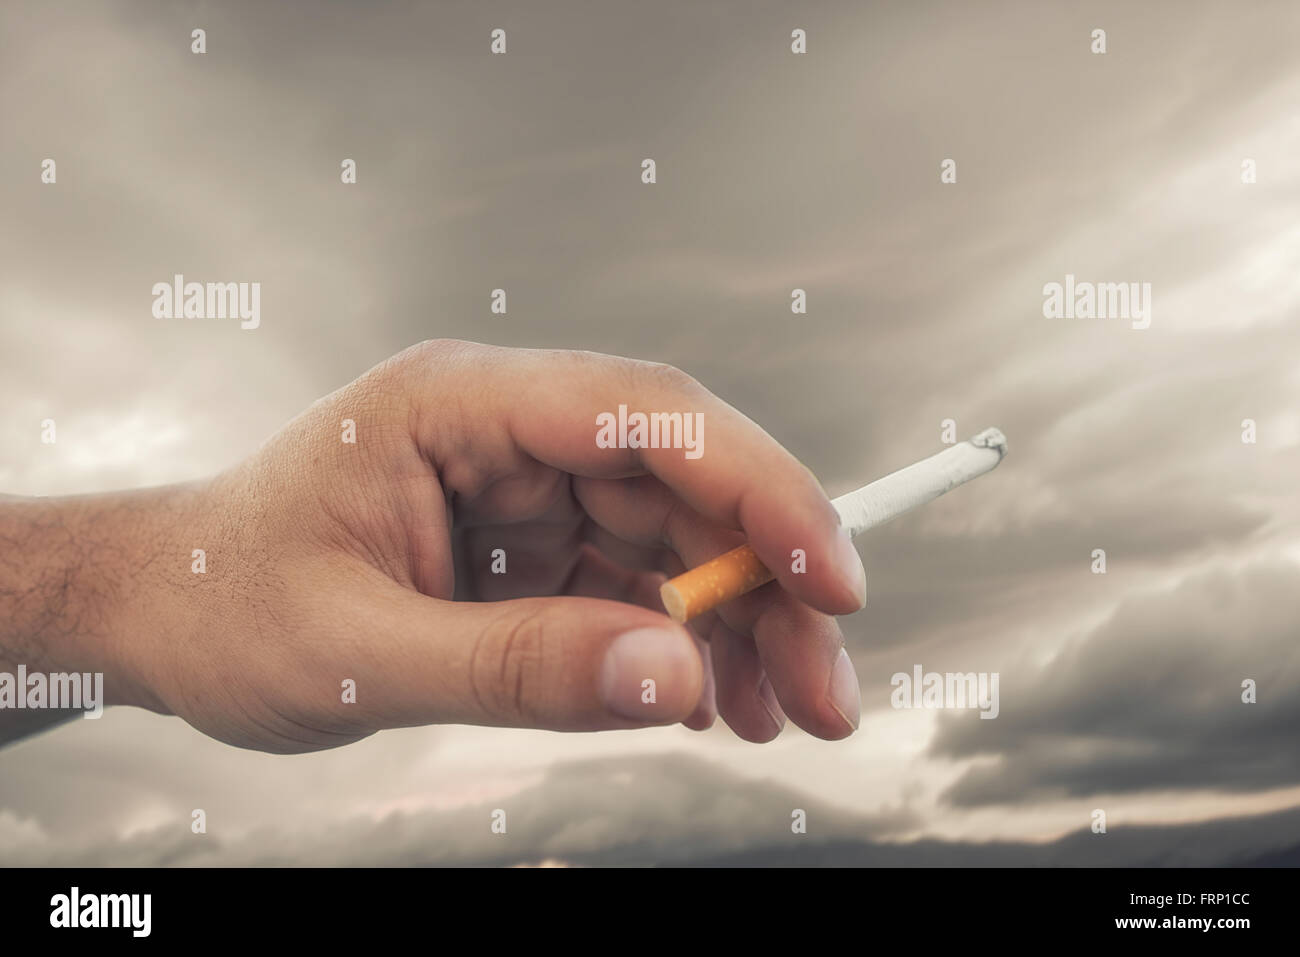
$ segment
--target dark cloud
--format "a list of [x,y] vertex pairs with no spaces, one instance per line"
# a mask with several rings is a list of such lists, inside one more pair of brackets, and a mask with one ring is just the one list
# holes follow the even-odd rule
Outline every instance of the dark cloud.
[[[792,812],[802,808],[816,841],[884,836],[914,827],[917,819],[903,808],[872,814],[839,810],[823,801],[768,780],[743,778],[688,754],[665,755],[580,762],[552,766],[540,783],[501,800],[446,812],[393,813],[378,821],[352,818],[318,832],[296,832],[290,828],[263,828],[229,839],[215,818],[207,835],[192,835],[187,818],[120,842],[32,841],[0,853],[0,865],[28,863],[137,866],[182,864],[243,865],[354,865],[503,864],[557,860],[595,864],[655,864],[687,862],[700,855],[733,853],[756,844],[774,847],[791,846],[807,837],[791,832]],[[493,810],[506,811],[506,834],[491,832]]]
[[[1197,575],[1170,592],[1127,599],[1107,622],[1040,668],[1022,666],[1001,677],[1001,713],[996,720],[942,720],[930,751],[936,757],[989,759],[965,773],[945,795],[956,805],[1031,802],[1045,797],[1078,796],[1168,788],[1266,789],[1300,782],[1300,754],[1295,733],[1300,724],[1300,649],[1296,645],[1296,627],[1300,619],[1299,566],[1280,562]],[[1257,682],[1258,703],[1242,703],[1244,679]]]
[[[985,803],[1161,787],[1247,792],[1295,781],[1294,746],[1279,729],[1294,715],[1294,604],[1270,567],[1200,578],[1167,599],[1133,599],[1105,626],[1047,670],[1022,661],[1017,635],[1039,629],[1046,650],[1131,593],[1295,543],[1300,427],[1295,415],[1300,196],[1295,3],[814,3],[324,3],[16,3],[0,4],[0,210],[0,490],[52,494],[194,478],[233,464],[309,403],[416,340],[438,336],[615,353],[677,363],[773,433],[838,493],[938,450],[939,421],[955,417],[962,436],[996,424],[1009,434],[1012,454],[996,473],[864,539],[871,605],[843,622],[871,711],[894,670],[958,660],[1005,672],[1000,719],[942,725],[930,762],[975,758],[997,763],[961,777],[943,814]],[[289,819],[312,787],[357,806],[429,745],[391,737],[274,773],[261,756],[217,754],[160,725],[107,721],[97,737],[69,727],[0,754],[0,811],[77,840],[51,855],[73,861],[102,826],[120,834],[146,809],[186,807],[187,783],[242,822]],[[263,327],[252,334],[215,324],[161,324],[149,315],[150,285],[175,273],[263,283]],[[1065,275],[1154,283],[1153,327],[1043,319],[1040,289]],[[659,819],[611,804],[589,837],[640,861],[736,851],[680,827],[654,846]],[[392,817],[368,862],[411,860],[402,835],[464,860],[513,860],[490,844],[451,845],[421,822]],[[189,832],[95,845],[100,858],[193,860]],[[312,848],[268,833],[222,858],[305,860]],[[1263,677],[1260,705],[1236,711],[1230,672],[1251,668]],[[319,841],[340,861],[375,835],[356,822]],[[35,448],[33,422],[59,420],[59,448]],[[573,853],[580,842],[536,839],[528,854]],[[1261,603],[1200,595],[1232,580]],[[1245,188],[1236,177],[1243,156],[1258,159],[1261,182]],[[245,795],[229,782],[271,778],[285,786]],[[509,55],[488,55],[488,30],[508,30]],[[1088,574],[1089,552],[1107,549],[1111,575]],[[1150,670],[1154,683],[1105,665],[1108,656]],[[808,56],[787,52],[793,26],[809,31]],[[488,294],[507,288],[509,317],[488,313]],[[1087,53],[1090,30],[1108,30],[1108,55]],[[1239,422],[1258,419],[1260,444],[1241,445]],[[58,186],[39,183],[39,162],[58,159]],[[809,315],[789,313],[793,287],[809,291]],[[342,158],[358,160],[357,186],[338,183]],[[938,163],[958,160],[958,184],[938,184]],[[639,184],[642,158],[659,161],[659,183]],[[208,55],[188,52],[193,27],[208,30]],[[848,783],[827,798],[850,807],[858,795]],[[577,744],[538,744],[558,761]],[[797,774],[774,753],[773,780]],[[644,845],[616,832],[645,825]],[[560,816],[534,822],[568,834]]]
[[1085,829],[1052,842],[1037,844],[1006,841],[968,842],[926,840],[888,844],[865,842],[815,842],[780,848],[757,848],[733,854],[706,857],[690,862],[697,866],[956,867],[1300,867],[1300,812],[1293,811],[1185,825],[1110,827],[1104,835]]
[[[655,760],[586,762],[555,766],[541,783],[505,800],[449,812],[397,813],[378,820],[347,819],[322,832],[262,829],[230,839],[217,830],[202,836],[190,834],[186,820],[119,841],[86,847],[30,845],[0,853],[0,864],[151,866],[388,866],[562,864],[581,866],[938,866],[1201,866],[1296,863],[1300,852],[1300,810],[1197,824],[1162,827],[1113,827],[1103,836],[1084,830],[1050,843],[923,841],[887,843],[879,839],[911,824],[906,812],[874,816],[834,810],[769,781],[742,779],[683,755],[665,755]],[[796,807],[807,811],[808,832],[799,836],[790,831],[791,811]],[[491,813],[498,807],[506,810],[506,834],[490,832]]]

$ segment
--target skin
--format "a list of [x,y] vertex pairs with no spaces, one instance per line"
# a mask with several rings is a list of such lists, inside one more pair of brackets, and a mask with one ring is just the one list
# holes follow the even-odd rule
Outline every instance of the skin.
[[[73,498],[0,498],[0,672],[104,672],[106,701],[180,716],[200,731],[233,745],[280,753],[316,750],[352,742],[385,728],[446,722],[587,732],[680,723],[702,731],[719,716],[745,741],[771,741],[788,718],[819,739],[843,739],[858,725],[858,690],[835,617],[862,608],[866,589],[862,565],[815,476],[755,424],[674,367],[590,353],[512,349],[439,339],[413,346],[316,403],[239,466],[200,483]],[[670,622],[657,599],[661,582],[748,539],[777,580],[683,627]],[[623,403],[631,410],[704,412],[704,455],[689,461],[680,449],[601,449],[595,444],[596,416]],[[67,712],[2,709],[0,742],[70,717]],[[508,574],[491,574],[493,549],[505,549]],[[807,573],[790,571],[795,547],[807,552]],[[192,550],[206,550],[206,574],[192,572]],[[356,443],[341,442],[344,418],[356,421]],[[641,680],[655,679],[655,702],[643,702]],[[356,703],[343,702],[344,679],[355,681]]]

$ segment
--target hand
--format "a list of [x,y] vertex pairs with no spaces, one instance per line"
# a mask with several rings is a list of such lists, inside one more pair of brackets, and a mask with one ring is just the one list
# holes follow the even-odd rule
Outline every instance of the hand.
[[[179,715],[203,732],[236,745],[281,753],[328,748],[391,727],[453,722],[577,731],[682,723],[702,730],[719,715],[745,740],[770,741],[789,718],[815,736],[837,740],[858,723],[858,684],[833,615],[854,612],[865,602],[863,565],[814,476],[759,427],[675,368],[590,353],[510,349],[437,340],[409,348],[308,409],[243,464],[205,483],[83,499],[0,504],[0,529],[25,552],[58,551],[57,568],[26,576],[68,582],[54,629],[15,612],[10,619],[27,633],[0,642],[0,660],[39,646],[36,659],[71,670],[104,669],[110,700]],[[778,579],[684,628],[666,618],[657,594],[662,580],[748,540]],[[689,459],[681,448],[600,448],[596,417],[622,405],[632,411],[703,413],[703,455]],[[806,551],[806,574],[791,571],[793,549]],[[203,573],[193,571],[195,549],[204,551]],[[345,441],[345,419],[354,422],[355,442]],[[40,531],[14,533],[35,519]]]

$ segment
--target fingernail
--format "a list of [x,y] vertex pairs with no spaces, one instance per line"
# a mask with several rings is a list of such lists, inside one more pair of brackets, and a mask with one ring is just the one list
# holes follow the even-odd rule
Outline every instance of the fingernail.
[[854,669],[846,650],[842,648],[832,670],[828,686],[827,697],[830,704],[849,726],[852,731],[857,731],[860,719],[860,685]]
[[846,529],[841,528],[838,533],[835,559],[843,580],[848,584],[856,598],[859,609],[866,605],[866,573],[862,560]]
[[778,732],[783,729],[785,722],[784,713],[776,697],[768,677],[764,675],[757,690],[757,695],[760,703],[771,719]]
[[600,698],[609,710],[623,717],[638,721],[652,722],[684,716],[697,703],[700,680],[697,674],[701,667],[698,653],[687,633],[657,628],[643,628],[621,634],[612,641],[606,652],[600,677]]

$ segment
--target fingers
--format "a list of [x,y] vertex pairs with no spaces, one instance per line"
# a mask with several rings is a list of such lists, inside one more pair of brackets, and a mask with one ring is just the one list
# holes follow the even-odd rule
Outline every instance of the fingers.
[[[858,684],[851,662],[842,654],[844,639],[837,621],[802,602],[773,582],[718,608],[717,614],[737,636],[752,636],[758,657],[783,712],[806,732],[825,739],[841,739],[857,729],[860,707]],[[664,545],[677,553],[688,566],[696,565],[737,545],[738,533],[709,522],[675,497],[670,489],[650,475],[620,481],[575,479],[573,492],[592,519],[615,535],[641,546]],[[714,662],[721,716],[728,721],[729,664],[744,658],[722,657],[715,648]],[[753,729],[741,711],[746,730],[732,726],[742,736]]]
[[844,638],[837,621],[781,594],[771,584],[741,599],[742,604],[749,598],[753,608],[740,616],[742,620],[753,616],[753,635],[760,659],[781,705],[792,720],[811,734],[831,741],[847,737],[857,729],[860,718],[860,691],[858,679],[844,647]]
[[353,666],[358,675],[357,707],[375,729],[445,722],[575,731],[642,727],[683,721],[695,713],[705,686],[704,667],[693,635],[664,616],[628,603],[573,597],[522,599],[495,603],[451,602],[428,597],[395,584],[383,588],[363,614],[364,658]]
[[[662,610],[658,590],[668,576],[661,573],[632,570],[621,566],[607,558],[595,547],[585,544],[580,550],[578,560],[565,592],[572,595],[628,602],[657,612]],[[703,731],[712,726],[717,716],[714,676],[711,665],[711,655],[708,643],[700,639],[698,631],[691,627],[692,635],[702,662],[704,674],[704,685],[696,709],[681,722],[689,729]]]
[[657,612],[662,611],[658,588],[667,578],[661,573],[630,569],[613,562],[592,545],[585,544],[579,547],[577,560],[564,591],[569,595],[627,602]]
[[697,635],[693,635],[704,669],[704,685],[696,709],[681,722],[685,727],[697,731],[705,731],[712,727],[719,713],[716,701],[716,675],[712,662],[712,650],[709,643],[700,639]]
[[[410,349],[398,361],[412,403],[415,437],[450,492],[470,497],[530,459],[575,475],[610,478],[651,473],[696,511],[723,526],[739,529],[787,590],[812,606],[834,615],[858,610],[866,598],[862,564],[821,487],[809,471],[757,425],[684,374],[670,367],[589,353],[508,349],[441,341]],[[597,440],[602,416],[618,417],[621,405],[628,412],[678,414],[681,426],[663,425],[676,447],[631,448],[640,442],[620,427],[616,448]],[[806,574],[791,571],[791,553],[798,548],[806,555]],[[693,427],[688,448],[685,423]]]
[[720,619],[714,623],[709,642],[714,662],[718,713],[731,729],[744,740],[761,744],[774,739],[783,728],[786,719],[764,670],[753,641],[736,633]]

